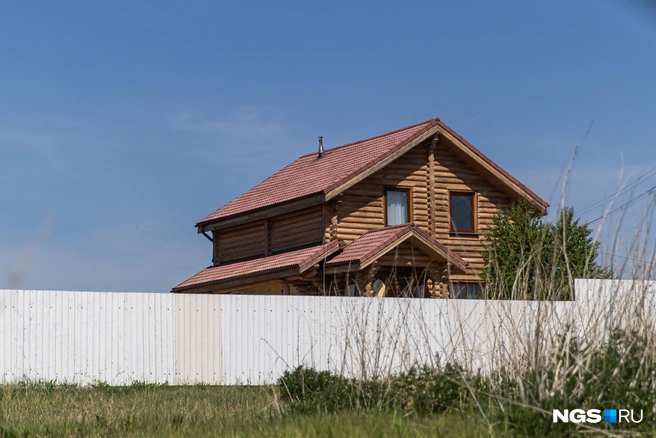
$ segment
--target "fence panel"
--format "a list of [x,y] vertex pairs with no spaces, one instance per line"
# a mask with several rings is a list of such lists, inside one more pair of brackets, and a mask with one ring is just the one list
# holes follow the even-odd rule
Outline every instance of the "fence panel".
[[459,360],[479,369],[494,368],[501,356],[521,355],[530,346],[545,342],[542,335],[546,330],[556,334],[563,325],[575,323],[583,330],[602,328],[595,321],[600,309],[616,308],[627,317],[632,313],[620,310],[621,297],[638,297],[645,318],[656,318],[655,283],[577,280],[577,302],[563,302],[402,299],[386,298],[219,295],[191,295],[132,293],[0,290],[0,383],[29,380],[85,384],[101,381],[113,385],[125,385],[137,381],[152,383],[265,384],[274,382],[286,370],[302,365],[358,377],[384,376],[417,365]]

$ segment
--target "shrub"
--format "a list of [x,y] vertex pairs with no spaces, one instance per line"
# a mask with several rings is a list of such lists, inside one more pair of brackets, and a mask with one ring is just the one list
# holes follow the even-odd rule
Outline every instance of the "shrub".
[[279,378],[277,383],[282,399],[288,402],[293,411],[304,413],[327,412],[335,412],[347,409],[353,409],[354,384],[351,380],[332,374],[326,371],[319,371],[301,366],[292,371],[285,372],[283,376]]
[[473,379],[471,383],[465,380],[466,372],[458,365],[449,363],[442,369],[427,367],[413,369],[396,377],[392,381],[390,393],[391,407],[407,411],[413,411],[420,414],[442,413],[449,410],[462,411],[469,407],[472,401],[472,391],[481,391],[486,389],[484,383],[481,378]]
[[[495,411],[496,419],[522,435],[569,436],[578,430],[576,425],[565,423],[552,423],[552,409],[599,409],[610,408],[643,409],[643,419],[641,423],[628,425],[605,423],[590,425],[598,429],[630,428],[632,432],[654,431],[656,425],[654,418],[656,407],[656,364],[648,335],[634,331],[614,330],[606,342],[599,346],[586,346],[577,338],[568,343],[562,342],[555,363],[562,364],[570,362],[571,366],[546,366],[521,376],[520,381],[511,382],[500,388],[500,408]],[[523,386],[523,394],[517,389]]]
[[[593,345],[584,343],[579,339],[561,340],[554,361],[512,376],[507,371],[498,370],[485,376],[470,373],[457,364],[450,363],[441,368],[424,367],[416,368],[384,380],[367,380],[361,381],[301,367],[286,373],[278,380],[279,392],[294,413],[336,412],[351,410],[399,411],[405,414],[424,416],[452,411],[470,414],[475,411],[481,411],[501,433],[523,436],[572,436],[588,429],[603,429],[610,430],[629,427],[632,432],[653,432],[656,428],[654,416],[656,409],[656,363],[650,337],[640,332],[614,330],[606,342]],[[643,422],[638,424],[584,424],[552,423],[552,409],[593,409],[612,408],[643,409]]]
[[472,402],[471,390],[476,391],[487,389],[481,378],[464,380],[465,373],[459,365],[448,364],[442,369],[427,367],[415,368],[386,380],[366,380],[360,381],[335,375],[325,371],[320,372],[310,368],[299,367],[292,371],[286,372],[278,381],[278,386],[282,399],[287,402],[294,412],[312,413],[319,412],[335,412],[347,410],[396,410],[421,414],[441,413],[450,410],[465,410]]

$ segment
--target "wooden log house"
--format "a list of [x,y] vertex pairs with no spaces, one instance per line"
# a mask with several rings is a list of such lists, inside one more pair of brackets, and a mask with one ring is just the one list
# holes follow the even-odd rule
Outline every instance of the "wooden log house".
[[521,199],[529,201],[544,216],[549,205],[436,117],[418,124],[364,140],[302,156],[261,183],[198,222],[196,228],[213,242],[212,266],[172,288],[175,293],[214,293],[396,296],[472,298],[480,292],[482,286],[479,274],[483,267],[482,238],[496,212]]

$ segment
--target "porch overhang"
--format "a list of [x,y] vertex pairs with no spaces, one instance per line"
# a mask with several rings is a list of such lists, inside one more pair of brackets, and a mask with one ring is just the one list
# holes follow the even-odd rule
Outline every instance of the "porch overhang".
[[[408,242],[416,249],[431,259],[435,265],[448,264],[457,271],[466,272],[467,262],[458,255],[447,248],[429,234],[417,227],[414,223],[388,227],[366,233],[345,247],[341,253],[327,262],[324,269],[326,274],[331,274],[360,271],[370,266],[392,251],[404,242]],[[428,267],[423,262],[415,263],[410,262],[416,268]]]

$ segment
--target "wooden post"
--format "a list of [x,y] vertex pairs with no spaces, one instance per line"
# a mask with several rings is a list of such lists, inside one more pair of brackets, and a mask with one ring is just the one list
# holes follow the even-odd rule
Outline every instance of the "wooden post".
[[441,282],[439,281],[440,275],[439,269],[435,268],[427,268],[427,277],[426,284],[428,295],[432,298],[442,298]]
[[435,159],[434,154],[439,138],[437,134],[433,138],[433,139],[429,148],[428,161],[427,184],[428,222],[429,234],[435,238],[436,233],[436,209],[435,186]]
[[443,270],[440,283],[442,291],[442,297],[445,298],[450,298],[450,292],[449,287],[450,279],[451,263],[447,263],[445,268]]
[[214,231],[212,231],[213,239],[213,255],[212,260],[213,266],[219,266],[220,262],[220,254],[219,237],[219,233]]
[[369,297],[374,297],[373,283],[375,279],[375,276],[379,268],[377,261],[374,261],[367,270],[367,276],[365,288],[364,292],[364,296]]
[[335,295],[338,296],[344,296],[346,292],[346,286],[347,288],[346,280],[346,276],[343,274],[335,274],[334,278],[334,282],[333,282],[335,290]]
[[334,203],[331,220],[330,231],[330,241],[337,240],[338,224],[338,211],[342,203],[342,194],[340,193],[336,198]]
[[270,228],[270,220],[269,218],[265,218],[264,227],[264,245],[265,249],[264,254],[265,257],[269,256],[271,252],[270,247],[271,249]]
[[364,273],[360,271],[358,271],[355,275],[356,294],[358,294],[358,296],[365,296],[366,290],[366,278]]
[[437,291],[435,290],[435,286],[434,282],[431,277],[426,280],[426,286],[428,293],[431,298],[439,298]]

